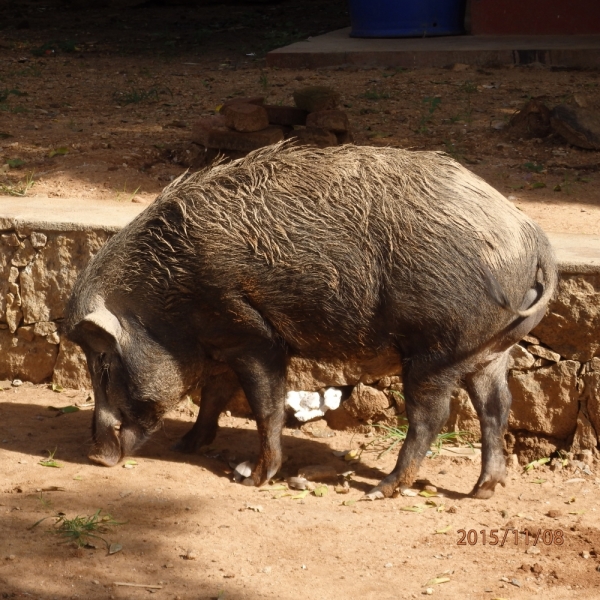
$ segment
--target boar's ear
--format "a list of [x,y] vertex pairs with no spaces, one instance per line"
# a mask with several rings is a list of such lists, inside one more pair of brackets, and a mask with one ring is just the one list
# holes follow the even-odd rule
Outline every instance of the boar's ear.
[[78,337],[88,345],[93,350],[100,353],[115,352],[120,353],[120,340],[122,336],[122,330],[121,325],[113,313],[104,308],[101,308],[87,315],[81,320],[77,326],[78,332]]

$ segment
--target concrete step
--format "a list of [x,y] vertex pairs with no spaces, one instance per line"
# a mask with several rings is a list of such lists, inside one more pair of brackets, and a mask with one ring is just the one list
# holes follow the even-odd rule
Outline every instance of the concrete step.
[[494,65],[524,65],[536,62],[552,66],[574,68],[592,68],[600,66],[600,35],[481,36],[468,35],[424,38],[399,38],[387,39],[349,38],[350,28],[344,28],[283,47],[269,52],[266,58],[268,66],[282,68],[319,68],[341,66],[421,68],[428,67],[443,67],[457,63],[485,66]]

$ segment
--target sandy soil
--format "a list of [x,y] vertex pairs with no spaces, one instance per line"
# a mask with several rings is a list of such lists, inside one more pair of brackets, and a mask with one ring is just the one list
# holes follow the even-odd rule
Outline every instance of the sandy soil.
[[[425,460],[415,492],[429,482],[438,488],[437,497],[414,496],[366,503],[359,498],[391,468],[395,458],[389,455],[377,461],[375,453],[363,453],[359,462],[350,465],[331,451],[355,449],[374,438],[323,430],[332,437],[318,438],[299,429],[285,429],[283,475],[294,475],[305,465],[331,465],[339,474],[353,469],[349,494],[337,494],[331,481],[326,496],[295,499],[277,485],[259,489],[232,483],[229,462],[253,457],[258,446],[253,422],[222,415],[220,433],[212,448],[199,456],[180,455],[169,449],[195,418],[186,407],[169,416],[162,430],[140,452],[132,468],[92,466],[86,459],[91,409],[59,416],[49,408],[85,403],[86,393],[69,391],[58,394],[45,388],[26,385],[1,392],[0,415],[0,516],[0,593],[2,598],[142,598],[153,592],[160,598],[202,599],[217,598],[331,599],[346,598],[387,599],[422,597],[430,586],[433,597],[474,599],[543,597],[547,599],[600,598],[600,537],[597,510],[599,478],[569,471],[554,472],[544,467],[525,473],[522,468],[511,469],[506,488],[500,488],[490,501],[476,501],[466,496],[478,476],[479,458],[441,456]],[[64,514],[66,519],[92,515],[100,509],[122,523],[100,534],[107,542],[123,548],[110,556],[102,540],[91,540],[97,548],[77,548],[58,537],[52,517],[30,529],[39,519]],[[50,451],[62,468],[43,467],[39,463]],[[498,530],[499,544],[490,546],[490,530]],[[469,530],[472,545],[459,543]],[[548,544],[533,538],[540,529]],[[116,582],[141,585],[137,587],[116,586]],[[436,578],[450,581],[426,584]],[[524,529],[533,532],[528,541]]]
[[189,141],[193,120],[214,113],[225,99],[240,96],[264,95],[269,103],[293,104],[292,90],[304,85],[325,84],[338,89],[358,143],[446,151],[494,185],[549,231],[596,234],[600,229],[600,153],[570,147],[557,137],[526,139],[516,137],[509,127],[498,130],[532,97],[543,97],[550,108],[561,102],[598,100],[598,72],[552,70],[542,67],[479,69],[464,67],[407,71],[389,69],[300,71],[265,69],[264,54],[271,47],[347,24],[344,2],[312,3],[309,10],[293,0],[274,6],[229,5],[193,8],[188,1],[173,6],[113,0],[108,9],[66,10],[63,3],[49,1],[42,12],[37,2],[23,2],[21,12],[4,9],[5,27],[0,45],[0,166],[0,193],[17,192],[33,181],[29,195],[150,202],[167,183],[186,169],[204,165],[204,152]]

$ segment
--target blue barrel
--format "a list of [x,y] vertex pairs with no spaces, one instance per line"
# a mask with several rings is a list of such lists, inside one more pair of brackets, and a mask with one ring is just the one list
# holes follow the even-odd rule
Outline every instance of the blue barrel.
[[352,26],[350,36],[357,37],[377,38],[384,37],[423,37],[464,34],[465,0],[349,0],[350,13]]

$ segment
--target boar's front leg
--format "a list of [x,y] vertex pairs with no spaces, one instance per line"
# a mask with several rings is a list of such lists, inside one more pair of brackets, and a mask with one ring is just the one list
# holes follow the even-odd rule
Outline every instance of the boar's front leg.
[[406,362],[403,372],[406,409],[409,426],[406,439],[401,448],[396,465],[393,471],[365,496],[366,499],[375,499],[393,496],[398,489],[402,490],[410,487],[416,476],[421,463],[436,436],[447,420],[450,410],[450,397],[459,375],[459,370],[455,367],[442,367],[430,363],[426,360]]
[[496,484],[505,485],[506,467],[504,452],[504,434],[506,430],[512,399],[507,380],[508,349],[483,366],[477,371],[464,378],[472,402],[477,412],[480,422],[482,434],[482,467],[479,479],[472,492],[474,498],[485,499],[491,497],[494,492]]
[[285,351],[272,340],[254,340],[232,358],[228,362],[236,373],[256,419],[260,443],[259,457],[249,476],[244,480],[244,484],[260,486],[275,475],[280,468],[282,459],[281,444],[281,437],[284,420],[286,363]]
[[218,419],[229,401],[241,387],[235,374],[225,366],[219,366],[207,376],[202,386],[200,408],[197,419],[191,430],[187,432],[179,442],[175,444],[174,449],[181,452],[192,453],[209,444],[215,439],[218,429]]

